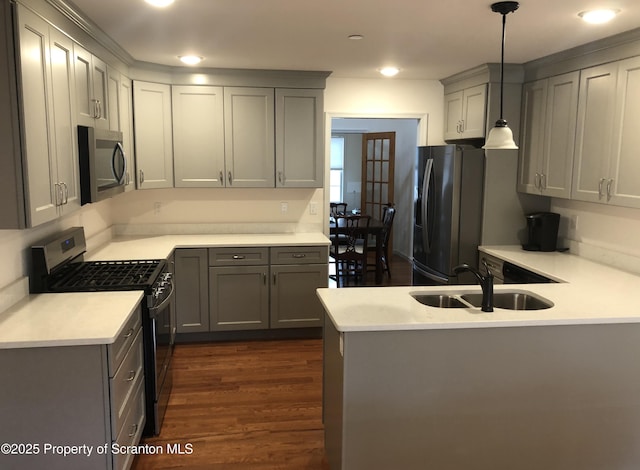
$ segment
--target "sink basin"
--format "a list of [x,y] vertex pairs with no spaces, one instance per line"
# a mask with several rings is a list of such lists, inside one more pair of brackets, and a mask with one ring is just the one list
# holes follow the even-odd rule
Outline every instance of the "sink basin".
[[460,301],[457,297],[450,295],[426,294],[411,294],[417,301],[425,305],[433,307],[448,308],[468,308],[468,305]]
[[[514,310],[539,310],[549,308],[553,306],[553,302],[530,293],[522,292],[494,292],[494,307],[498,308]],[[461,296],[462,299],[477,307],[481,306],[482,300],[482,293],[465,294]]]

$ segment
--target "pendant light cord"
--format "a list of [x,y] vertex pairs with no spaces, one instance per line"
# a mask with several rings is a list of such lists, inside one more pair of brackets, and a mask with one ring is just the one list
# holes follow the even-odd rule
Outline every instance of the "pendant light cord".
[[500,120],[503,121],[503,108],[504,86],[504,65],[505,43],[506,19],[506,13],[502,13],[502,34],[501,57],[501,72],[500,95]]

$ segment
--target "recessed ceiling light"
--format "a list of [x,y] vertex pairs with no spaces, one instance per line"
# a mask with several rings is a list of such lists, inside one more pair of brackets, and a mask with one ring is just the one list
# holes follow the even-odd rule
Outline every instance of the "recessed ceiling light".
[[592,24],[602,24],[607,22],[613,19],[619,12],[619,10],[609,9],[602,9],[598,10],[585,11],[578,14],[585,22]]
[[396,67],[385,67],[379,70],[381,74],[387,77],[392,77],[398,74],[400,70]]
[[175,0],[145,0],[145,2],[155,7],[162,8],[166,7],[175,2],[173,1]]
[[365,37],[363,35],[359,34],[352,34],[348,36],[348,39],[353,40],[361,40]]
[[192,55],[187,55],[183,56],[178,56],[179,59],[184,63],[188,65],[196,65],[200,63],[203,59],[203,57]]

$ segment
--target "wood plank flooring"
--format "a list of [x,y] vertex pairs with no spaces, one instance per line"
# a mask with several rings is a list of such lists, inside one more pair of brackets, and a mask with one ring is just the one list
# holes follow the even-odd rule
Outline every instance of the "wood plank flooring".
[[157,470],[183,468],[194,469],[268,469],[297,470],[328,469],[325,458],[322,419],[322,340],[290,340],[195,344],[178,344],[174,356],[174,386],[160,436],[144,440],[144,444],[159,446],[181,444],[183,449],[193,446],[191,455],[138,455],[132,468],[136,470],[149,469]]
[[[145,439],[142,443],[160,447],[166,451],[162,454],[136,456],[132,470],[204,469],[221,470],[325,470],[329,468],[325,457],[322,418],[322,339],[301,340],[249,341],[238,342],[178,344],[173,358],[174,384],[161,434],[154,438]],[[411,280],[410,263],[394,255],[391,268],[392,278],[384,277],[383,285],[409,285]],[[178,446],[189,454],[167,454],[167,445]],[[368,286],[374,285],[372,276]]]

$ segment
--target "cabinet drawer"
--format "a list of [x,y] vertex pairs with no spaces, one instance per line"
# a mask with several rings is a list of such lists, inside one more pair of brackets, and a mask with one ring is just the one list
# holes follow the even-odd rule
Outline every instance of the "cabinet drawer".
[[[145,396],[144,381],[141,380],[135,389],[135,391],[126,409],[125,416],[122,427],[113,441],[119,446],[132,446],[137,445],[140,441],[145,421]],[[127,452],[113,455],[113,469],[118,470],[129,469],[133,461],[135,454],[131,452]]]
[[269,261],[268,255],[269,251],[269,247],[248,247],[236,248],[231,247],[227,248],[209,248],[209,266],[237,266],[260,265],[266,265]]
[[116,434],[122,427],[128,405],[139,383],[143,383],[143,336],[141,328],[136,331],[135,339],[131,347],[115,375],[110,381],[111,409],[112,432]]
[[113,377],[135,338],[136,333],[141,325],[141,308],[139,305],[125,325],[120,334],[113,344],[108,345],[107,349],[109,373],[109,377]]
[[328,262],[328,246],[295,246],[293,247],[275,247],[271,248],[271,264],[320,264]]

